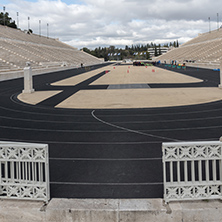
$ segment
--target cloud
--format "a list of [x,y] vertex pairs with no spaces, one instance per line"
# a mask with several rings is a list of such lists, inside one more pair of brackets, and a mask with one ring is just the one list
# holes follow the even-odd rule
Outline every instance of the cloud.
[[[211,25],[212,29],[217,29],[217,13],[221,13],[215,10],[220,9],[220,1],[198,0],[189,0],[185,1],[179,0],[158,0],[154,1],[148,0],[81,0],[75,1],[63,0],[52,1],[46,0],[38,0],[31,2],[20,0],[12,0],[6,6],[6,8],[12,18],[17,22],[16,12],[19,12],[19,25],[21,29],[27,29],[28,25],[28,17],[30,17],[30,28],[38,35],[41,28],[41,34],[47,35],[47,22],[49,25],[48,32],[50,37],[57,38],[75,47],[81,48],[84,47],[95,48],[93,47],[115,45],[121,47],[133,44],[146,44],[151,42],[162,43],[177,40],[182,43],[195,37],[200,33],[208,31],[209,24],[208,17],[211,17]],[[41,19],[41,26],[38,24]]]

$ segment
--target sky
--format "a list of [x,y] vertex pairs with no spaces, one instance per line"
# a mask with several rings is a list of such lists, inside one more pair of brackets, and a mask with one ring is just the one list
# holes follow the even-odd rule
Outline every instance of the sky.
[[86,47],[92,49],[99,47],[107,47],[111,45],[121,48],[132,45],[152,43],[161,44],[172,42],[178,40],[180,44],[187,42],[199,34],[213,30],[222,25],[222,5],[221,0],[126,0],[33,0],[0,0],[0,11],[3,12],[3,6],[5,6],[6,10],[19,27],[23,30],[28,29],[28,23],[35,34],[39,34],[47,36],[47,23],[48,25],[48,35],[53,38],[57,38],[61,41],[79,49]]

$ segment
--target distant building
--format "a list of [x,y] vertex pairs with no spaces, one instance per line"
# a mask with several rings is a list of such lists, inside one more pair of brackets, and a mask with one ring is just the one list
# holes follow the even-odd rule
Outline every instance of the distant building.
[[[172,48],[164,47],[160,47],[160,49],[157,45],[156,49],[157,49],[158,56],[159,54],[159,50],[161,53],[161,55],[166,53]],[[150,56],[150,58],[155,57],[155,48],[154,47],[152,48],[148,48],[148,52]]]

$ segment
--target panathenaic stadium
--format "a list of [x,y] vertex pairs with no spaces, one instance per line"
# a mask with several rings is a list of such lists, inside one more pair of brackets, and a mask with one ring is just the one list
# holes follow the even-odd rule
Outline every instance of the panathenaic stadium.
[[221,204],[222,188],[222,143],[220,139],[222,132],[222,96],[221,81],[222,29],[205,33],[151,61],[146,61],[144,66],[135,66],[131,63],[104,61],[52,38],[27,33],[16,29],[0,26],[0,177],[0,221],[53,222],[57,221],[94,222],[102,221],[111,222],[130,221],[135,222],[158,221],[162,222],[179,221],[221,221],[222,215]]

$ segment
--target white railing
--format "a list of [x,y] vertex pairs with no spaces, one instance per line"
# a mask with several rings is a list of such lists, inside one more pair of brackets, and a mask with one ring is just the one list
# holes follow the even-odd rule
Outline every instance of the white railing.
[[49,187],[49,170],[48,145],[44,144],[21,143],[13,142],[6,142],[0,141],[0,198],[12,199],[39,200],[46,202],[48,202],[50,198]]
[[164,198],[165,202],[174,201],[189,200],[212,199],[222,199],[222,142],[187,142],[181,143],[162,143],[163,159],[163,169],[164,191]]

